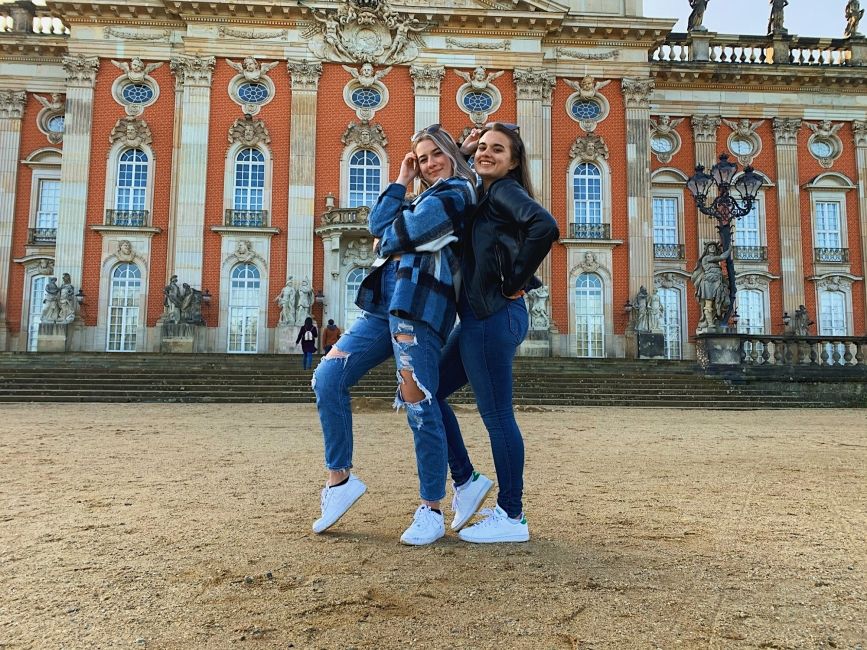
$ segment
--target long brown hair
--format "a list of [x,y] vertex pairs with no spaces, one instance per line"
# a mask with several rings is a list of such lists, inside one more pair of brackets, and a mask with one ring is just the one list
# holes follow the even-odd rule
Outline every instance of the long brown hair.
[[517,163],[515,168],[511,169],[505,176],[513,178],[522,185],[530,197],[534,199],[534,195],[527,157],[526,148],[520,135],[518,128],[514,128],[495,122],[485,128],[481,133],[480,138],[490,131],[495,131],[503,134],[508,138],[510,145],[510,150],[512,162]]

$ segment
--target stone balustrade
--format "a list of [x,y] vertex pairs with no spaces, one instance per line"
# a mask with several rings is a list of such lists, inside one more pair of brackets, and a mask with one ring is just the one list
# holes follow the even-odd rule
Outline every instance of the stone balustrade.
[[[803,66],[842,66],[854,64],[851,41],[844,39],[794,38],[784,40],[785,46],[775,60],[775,43],[771,37],[765,36],[711,34],[689,34],[672,32],[662,44],[650,53],[649,60],[653,62],[705,62],[721,64],[756,65],[779,63]],[[706,47],[695,47],[699,40],[706,42]]]
[[25,30],[20,29],[16,29],[16,21],[11,12],[11,7],[7,5],[5,6],[0,6],[0,33],[7,33],[22,32],[39,35],[65,36],[69,36],[69,29],[60,18],[48,16],[32,16],[29,22],[29,29]]
[[739,334],[741,363],[746,366],[808,366],[831,367],[859,367],[863,370],[867,365],[867,337],[808,336],[802,337],[788,335],[751,335]]
[[351,208],[333,208],[321,215],[321,221],[322,225],[339,225],[343,224],[350,225],[359,225],[366,226],[370,209],[365,206]]

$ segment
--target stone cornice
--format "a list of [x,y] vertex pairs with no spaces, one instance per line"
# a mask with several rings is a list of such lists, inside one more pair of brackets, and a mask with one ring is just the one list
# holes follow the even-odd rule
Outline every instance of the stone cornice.
[[792,86],[807,90],[813,88],[828,88],[835,92],[863,92],[867,82],[864,68],[839,66],[817,66],[809,67],[792,65],[772,67],[766,65],[698,64],[674,64],[651,62],[650,73],[659,88],[701,87],[711,89],[742,89],[746,86],[793,91]]

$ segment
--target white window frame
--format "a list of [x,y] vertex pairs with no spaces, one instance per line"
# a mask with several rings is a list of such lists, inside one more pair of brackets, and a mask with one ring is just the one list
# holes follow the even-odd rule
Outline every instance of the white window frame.
[[273,213],[271,208],[272,204],[272,190],[273,160],[270,148],[261,144],[252,147],[241,143],[235,142],[228,148],[224,162],[224,192],[223,199],[224,211],[235,209],[235,167],[237,156],[241,150],[250,148],[258,150],[264,156],[264,185],[262,189],[262,210],[267,212],[268,216],[266,222],[271,228],[275,226]]
[[[345,275],[343,285],[344,307],[342,316],[344,330],[348,331],[355,321],[361,315],[362,310],[355,305],[354,301],[361,282],[370,269],[356,266],[349,270]],[[358,277],[357,283],[350,284],[350,277],[354,275]],[[354,289],[350,290],[353,285]]]
[[[147,192],[147,173],[150,162],[146,152],[139,148],[125,148],[118,157],[118,168],[116,176],[115,195],[114,205],[116,210],[127,210],[131,211],[146,210]],[[142,174],[138,171],[144,166],[144,187],[136,183]],[[127,199],[121,199],[122,189],[129,191]],[[126,176],[130,176],[130,185],[121,185],[124,181]],[[137,159],[137,152],[144,156],[144,161]],[[128,159],[132,155],[134,159]]]
[[[576,355],[583,358],[606,358],[606,316],[605,283],[604,279],[599,273],[591,272],[585,272],[578,274],[570,289],[574,296],[572,317],[575,323]],[[586,319],[598,318],[599,322],[595,326],[601,334],[597,342],[589,333],[595,324],[588,322],[588,338],[583,342],[579,337],[579,321],[578,304],[579,282],[583,276],[593,277],[598,280],[598,300],[601,307],[601,314],[590,314]],[[586,350],[582,349],[585,342],[587,346]],[[588,354],[582,354],[583,350]],[[598,354],[593,353],[598,350]]]
[[[682,242],[681,231],[681,193],[666,193],[655,191],[652,194],[652,218],[653,244],[659,244],[678,245]],[[656,206],[658,202],[670,202],[674,202],[673,219],[673,223],[662,225],[658,223]],[[662,240],[658,238],[658,234],[670,231],[672,235],[671,240]]]
[[[227,313],[227,327],[226,350],[228,354],[256,354],[261,344],[261,333],[264,313],[261,307],[261,294],[267,286],[263,279],[263,271],[254,262],[239,262],[231,267],[228,275],[229,279]],[[257,299],[255,303],[233,304],[235,297],[235,289],[232,285],[235,279],[235,271],[241,267],[248,267],[256,270],[257,275],[254,279],[258,286],[255,287]],[[255,341],[250,349],[246,344],[246,338],[242,332],[240,339],[242,344],[242,349],[232,349],[232,321],[235,310],[243,310],[246,319],[246,312],[254,312],[256,320],[255,325]],[[250,291],[250,288],[244,288],[244,292]],[[245,282],[249,284],[249,279]]]
[[[841,200],[814,196],[813,205],[813,234],[815,248],[841,249],[849,247],[844,245],[846,241],[844,234],[844,226],[845,202]],[[822,226],[823,219],[821,214],[826,206],[836,206],[836,229],[829,228],[826,223]],[[830,240],[836,240],[832,246]]]
[[[111,269],[109,276],[109,292],[106,322],[106,344],[105,351],[110,352],[136,352],[139,348],[139,331],[141,330],[143,289],[141,268],[133,262],[120,262]],[[114,315],[119,315],[120,327],[120,336],[118,340],[123,343],[120,347],[112,348],[112,327]],[[138,277],[124,278],[125,282],[115,282],[116,275],[122,267],[135,269]],[[123,304],[115,305],[116,290],[120,289],[122,284],[124,288]],[[127,345],[128,337],[132,337],[131,346]],[[137,285],[137,290],[130,289]],[[132,298],[134,303],[129,303]],[[130,322],[132,315],[134,319]]]
[[[818,176],[803,188],[810,192],[811,210],[811,237],[813,249],[827,247],[819,245],[818,214],[817,206],[821,203],[839,203],[840,244],[838,248],[845,249],[850,249],[849,242],[847,208],[847,193],[856,187],[849,178],[842,174],[835,172],[826,172]],[[816,267],[820,267],[827,271],[831,269],[849,271],[849,263],[840,264],[816,261],[813,259],[813,251],[811,251],[811,259]]]
[[[236,152],[233,163],[233,188],[232,209],[243,211],[264,211],[265,180],[267,170],[263,152],[256,147],[243,147]],[[245,171],[247,178],[247,184],[239,183],[239,172]],[[241,160],[245,156],[249,156],[250,160]],[[245,198],[238,195],[245,194]],[[261,174],[261,179],[257,178]]]
[[[605,191],[604,182],[604,174],[602,169],[595,161],[579,161],[570,168],[570,184],[572,191],[570,202],[572,217],[571,222],[576,223],[593,225],[606,223],[604,211],[607,196]],[[598,180],[599,198],[583,200],[581,204],[587,206],[595,206],[598,202],[598,215],[588,213],[588,219],[583,220],[579,220],[578,201],[576,197],[575,187],[577,178],[586,179],[589,187],[589,179],[593,179]],[[586,174],[578,175],[577,172],[581,166],[593,167],[598,171],[598,175]]]
[[[758,288],[751,287],[749,288],[738,288],[737,294],[738,307],[737,312],[739,318],[737,328],[737,332],[747,334],[762,335],[767,333],[768,311],[767,306],[768,302],[766,292]],[[744,300],[744,296],[758,296],[759,311],[761,318],[761,327],[749,322],[748,314],[745,310],[745,302],[749,302],[749,300]]]
[[130,147],[120,140],[113,145],[108,154],[106,174],[106,183],[104,195],[104,213],[108,210],[121,210],[129,208],[117,205],[117,187],[121,156],[126,151],[132,149],[140,149],[147,158],[147,183],[144,194],[145,198],[143,210],[147,210],[150,216],[145,224],[153,224],[153,200],[155,177],[157,161],[154,150],[148,145],[142,144],[136,147]]
[[43,180],[56,181],[61,181],[61,171],[62,151],[51,148],[46,148],[35,152],[29,156],[25,163],[32,167],[29,213],[28,223],[30,228],[36,228],[39,219],[38,215],[40,203],[40,185]]
[[372,146],[362,147],[358,146],[346,149],[344,157],[341,160],[341,190],[342,203],[341,207],[359,207],[351,205],[350,201],[351,193],[350,187],[351,173],[350,163],[353,157],[356,153],[367,151],[377,156],[380,162],[379,167],[379,190],[368,206],[372,208],[379,195],[386,188],[388,163],[387,159],[384,155],[384,151],[380,147],[371,145]]
[[[27,306],[27,328],[23,331],[27,332],[25,351],[36,353],[37,349],[39,324],[41,320],[42,303],[44,294],[44,288],[50,276],[44,275],[34,275],[30,277],[29,288],[29,300]],[[41,286],[37,292],[37,287],[41,284]]]
[[[684,303],[683,290],[678,286],[655,287],[656,293],[670,292],[675,296],[673,301],[667,301],[660,296],[660,300],[663,308],[662,321],[665,355],[666,359],[684,359],[684,335],[687,313]],[[677,323],[671,323],[671,315],[670,302],[674,303],[677,307]],[[671,337],[672,332],[676,334],[676,340]]]
[[[598,158],[591,160],[577,158],[571,161],[567,169],[566,180],[566,195],[569,223],[585,223],[576,221],[574,182],[575,171],[579,165],[587,163],[594,165],[600,170],[601,178],[601,224],[608,224],[610,229],[612,222],[611,177],[610,167],[604,159]],[[566,237],[571,237],[571,231]]]

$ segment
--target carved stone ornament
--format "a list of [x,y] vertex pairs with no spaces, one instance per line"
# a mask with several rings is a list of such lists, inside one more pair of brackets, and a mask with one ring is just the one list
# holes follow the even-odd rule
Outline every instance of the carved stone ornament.
[[240,262],[249,262],[258,256],[253,249],[252,244],[250,240],[238,240],[236,244],[234,255]]
[[278,30],[265,30],[261,31],[245,30],[240,30],[225,26],[218,27],[218,35],[222,38],[228,37],[249,40],[264,40],[285,38],[288,34],[288,31],[284,29]]
[[416,58],[423,43],[418,34],[429,27],[416,19],[402,15],[391,9],[386,0],[346,0],[336,10],[314,9],[310,13],[314,21],[302,35],[308,42],[308,49],[320,60],[380,64],[397,64],[409,62]]
[[310,62],[306,61],[296,62],[287,62],[287,68],[291,78],[291,86],[293,92],[302,91],[316,91],[318,88],[318,83],[322,73],[322,64],[317,62]]
[[26,102],[26,93],[23,91],[0,90],[0,119],[22,119],[24,107]]
[[[469,116],[470,121],[478,127],[487,121],[489,115],[497,111],[502,103],[502,97],[499,91],[491,82],[504,74],[504,70],[488,73],[484,66],[478,66],[471,72],[460,70],[454,70],[455,74],[466,82],[459,87],[457,94],[458,107]],[[485,92],[492,100],[490,107],[484,110],[474,110],[465,104],[464,100],[466,96],[475,92]]]
[[786,145],[797,146],[797,136],[803,122],[798,118],[774,118],[773,127],[775,135],[776,145]]
[[769,278],[758,274],[740,274],[736,276],[736,286],[740,289],[750,289],[767,290],[769,286]]
[[448,46],[464,49],[495,50],[502,50],[507,51],[511,49],[512,40],[472,40],[447,37],[445,40]]
[[202,57],[187,55],[180,55],[171,58],[170,65],[171,70],[176,76],[178,90],[182,88],[186,85],[210,87],[215,63],[215,57],[211,56]]
[[34,93],[34,97],[44,108],[37,114],[37,126],[41,132],[45,134],[48,141],[52,144],[60,144],[63,140],[63,130],[56,130],[50,126],[55,117],[65,117],[65,101],[60,93],[52,93],[49,99]]
[[[680,135],[676,132],[676,127],[683,122],[685,118],[672,119],[670,115],[659,115],[656,120],[650,118],[651,132],[651,150],[660,162],[666,163],[670,162],[676,152],[680,149],[681,143]],[[657,146],[662,143],[667,143],[667,146],[663,147]]]
[[687,285],[684,277],[675,273],[667,272],[654,275],[654,286],[656,289],[663,288],[667,289],[676,288],[683,288]]
[[124,72],[127,80],[132,83],[142,83],[149,74],[156,69],[162,66],[164,62],[158,62],[149,64],[145,64],[140,57],[134,57],[130,62],[111,60],[113,65]]
[[593,161],[601,159],[607,160],[609,156],[609,150],[602,137],[592,133],[582,137],[578,137],[571,147],[569,154],[571,159],[577,158],[582,161]]
[[279,62],[263,63],[260,64],[258,60],[251,56],[246,56],[241,64],[228,59],[226,60],[229,66],[244,77],[247,81],[254,82],[258,82],[262,76],[265,76],[268,72],[279,64]]
[[596,254],[590,251],[585,251],[581,259],[576,266],[583,272],[588,273],[595,273],[600,267]]
[[828,169],[832,168],[835,160],[843,153],[843,142],[836,133],[843,127],[843,123],[834,124],[829,120],[823,120],[817,123],[807,122],[807,125],[813,133],[808,142],[808,149],[810,153],[820,164],[823,168]]
[[140,119],[132,117],[127,117],[119,119],[111,131],[109,140],[113,144],[119,141],[126,147],[136,148],[152,144],[152,135],[147,123]]
[[125,239],[119,241],[116,253],[115,254],[118,260],[125,262],[131,262],[136,258],[135,252],[130,241]]
[[564,82],[570,87],[578,93],[578,97],[582,100],[591,100],[597,97],[598,91],[610,84],[612,80],[599,81],[598,83],[592,75],[585,75],[580,81],[576,81],[564,78]]
[[48,99],[39,95],[34,95],[34,98],[45,108],[49,110],[62,112],[65,108],[65,101],[61,99],[62,95],[58,93],[52,93]]
[[34,264],[32,268],[34,273],[38,275],[54,275],[54,260],[49,258],[39,258]]
[[414,91],[416,95],[423,95],[438,96],[440,92],[441,82],[445,75],[445,66],[423,65],[412,65],[410,68],[410,74],[413,80],[414,86]]
[[488,88],[492,81],[503,75],[505,71],[502,70],[497,72],[488,73],[483,66],[477,66],[471,73],[461,70],[454,70],[455,74],[462,78],[473,90],[484,90]]
[[103,38],[107,39],[111,37],[123,40],[148,41],[169,40],[171,33],[168,29],[158,32],[131,31],[123,30],[108,26],[103,29]]
[[374,145],[384,147],[389,143],[381,125],[377,124],[373,125],[367,122],[357,123],[351,122],[342,136],[341,140],[344,145],[356,144],[364,148]]
[[74,87],[94,87],[96,73],[99,67],[99,61],[98,57],[88,57],[83,55],[63,56],[63,66],[66,73],[67,86]]
[[344,252],[342,266],[350,266],[369,267],[376,257],[373,252],[372,242],[372,238],[368,237],[362,237],[349,241]]
[[655,87],[655,81],[652,79],[632,79],[624,78],[622,81],[622,90],[626,103],[627,108],[648,108],[651,96]]
[[556,77],[543,69],[515,69],[513,73],[513,77],[517,91],[517,98],[528,100],[543,100],[550,98],[553,88],[556,84]]
[[867,146],[867,122],[863,121],[854,121],[852,125],[856,146],[862,147]]
[[671,134],[680,123],[682,123],[685,118],[672,119],[670,115],[661,115],[655,120],[651,119],[650,122],[653,130],[660,134],[665,135]]
[[721,123],[721,117],[709,115],[694,115],[691,120],[695,141],[698,143],[715,143],[716,139],[717,131]]
[[[728,139],[728,144],[729,148],[736,156],[739,163],[745,166],[751,164],[753,160],[761,150],[762,142],[756,130],[764,124],[766,120],[760,120],[752,123],[748,118],[743,118],[735,122],[723,119],[722,122],[732,130],[732,132]],[[733,145],[737,144],[742,145],[749,142],[749,150],[740,150]]]
[[830,275],[818,279],[817,286],[820,289],[828,291],[836,291],[848,293],[851,289],[853,282],[849,277],[837,275]]
[[567,48],[557,47],[555,51],[557,58],[569,58],[579,60],[601,61],[608,60],[615,60],[619,58],[620,54],[620,50],[613,50],[606,52],[599,53],[595,52],[584,52],[577,50]]
[[250,147],[254,147],[260,144],[269,145],[271,141],[269,132],[263,120],[245,117],[236,119],[230,128],[228,134],[228,141],[231,143],[238,143]]

